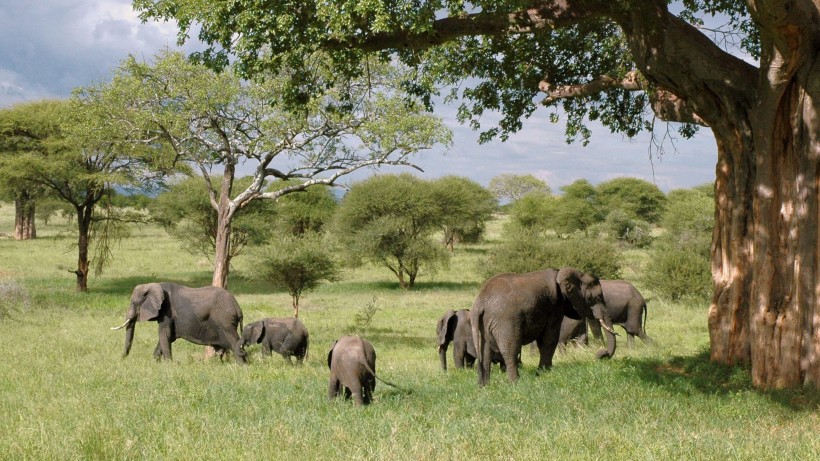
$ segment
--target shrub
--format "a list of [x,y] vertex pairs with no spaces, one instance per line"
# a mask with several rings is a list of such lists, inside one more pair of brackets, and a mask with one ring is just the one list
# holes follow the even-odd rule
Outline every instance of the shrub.
[[689,300],[700,302],[709,300],[712,292],[712,277],[708,254],[709,242],[702,236],[698,238],[690,233],[678,239],[666,239],[660,244],[653,248],[652,256],[647,266],[645,277],[646,284],[653,287],[653,291],[660,296],[674,301]]
[[569,238],[546,238],[543,234],[522,230],[512,230],[507,234],[503,243],[484,260],[479,262],[479,271],[486,277],[503,272],[527,272],[547,268],[573,267],[602,278],[610,279],[619,278],[621,271],[621,256],[614,244],[602,239],[589,238],[581,233],[572,234]]
[[251,278],[270,282],[274,287],[286,289],[293,299],[294,316],[298,318],[299,301],[303,292],[316,287],[323,281],[334,281],[338,279],[339,271],[338,265],[334,257],[334,252],[321,234],[308,233],[298,236],[285,236],[274,243],[259,249],[251,265]]
[[712,283],[710,261],[710,248],[712,232],[714,225],[714,201],[702,188],[672,191],[669,195],[669,202],[661,220],[665,233],[653,243],[650,260],[645,277],[646,283],[651,286],[658,295],[674,301],[683,300],[708,301],[712,291]]
[[617,241],[639,248],[644,248],[649,246],[652,242],[651,231],[651,225],[647,222],[630,217],[627,213],[620,209],[616,209],[609,213],[604,222],[596,224],[590,227],[589,232],[590,237],[607,238],[613,241]]

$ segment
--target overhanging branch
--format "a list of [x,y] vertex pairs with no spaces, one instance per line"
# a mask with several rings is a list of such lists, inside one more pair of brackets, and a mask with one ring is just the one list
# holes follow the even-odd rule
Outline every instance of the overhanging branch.
[[[561,99],[589,96],[613,89],[622,89],[628,91],[648,91],[647,87],[636,70],[628,72],[623,78],[616,78],[605,75],[583,84],[563,85],[554,85],[546,81],[541,81],[538,89],[548,95],[541,101],[541,105],[550,105]],[[657,89],[653,91],[649,88],[651,106],[657,117],[664,121],[697,124],[703,126],[708,126],[704,120],[693,111],[691,105],[687,104],[686,100],[678,97],[667,90]]]

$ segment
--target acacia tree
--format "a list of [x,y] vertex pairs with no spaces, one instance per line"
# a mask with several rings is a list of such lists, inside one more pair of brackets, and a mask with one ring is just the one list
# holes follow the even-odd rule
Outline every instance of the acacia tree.
[[[820,70],[820,4],[815,0],[641,0],[429,1],[383,1],[303,2],[296,8],[289,2],[212,2],[204,9],[198,0],[134,0],[143,18],[177,18],[183,42],[192,24],[199,25],[199,38],[211,46],[200,56],[218,65],[233,53],[240,69],[248,74],[285,64],[301,71],[299,56],[320,49],[332,50],[341,73],[357,72],[368,50],[394,56],[423,68],[412,86],[423,94],[432,82],[461,83],[462,117],[478,126],[477,118],[486,109],[502,111],[499,126],[485,131],[483,139],[521,129],[521,118],[536,109],[539,90],[546,95],[541,104],[554,108],[554,119],[566,113],[568,137],[589,136],[583,121],[593,118],[631,137],[656,119],[685,122],[680,131],[689,136],[697,123],[709,127],[717,142],[716,223],[712,245],[713,296],[708,314],[712,360],[729,364],[751,364],[753,383],[759,388],[820,387],[820,252],[816,251],[820,235]],[[716,44],[724,38],[735,38],[742,50],[758,62],[751,64]],[[727,26],[712,37],[702,18],[717,12],[726,18]]]
[[[111,245],[125,233],[123,223],[131,221],[141,221],[140,216],[116,209],[109,200],[116,186],[127,186],[143,180],[141,149],[125,148],[110,128],[108,115],[99,107],[75,96],[68,100],[37,103],[46,108],[54,126],[48,135],[40,139],[37,148],[18,152],[14,156],[7,155],[0,159],[0,166],[7,180],[22,185],[28,190],[39,188],[71,206],[77,216],[77,269],[72,271],[76,276],[76,290],[84,292],[88,290],[88,277],[92,268],[98,275],[112,259]],[[30,133],[31,138],[37,140],[36,133]]]
[[[60,111],[65,101],[45,100],[31,103],[20,104],[0,111],[0,155],[13,156],[46,151],[49,143],[60,136]],[[36,238],[36,227],[35,218],[36,200],[43,191],[42,187],[16,175],[15,171],[9,170],[0,175],[0,193],[14,202],[15,208],[15,223],[14,236],[15,240],[24,240]]]
[[520,199],[527,194],[535,192],[541,192],[548,195],[552,192],[546,182],[530,174],[524,175],[518,175],[505,173],[496,176],[491,179],[488,186],[490,191],[494,194],[499,201],[506,200],[513,202]]
[[433,181],[430,185],[441,211],[442,227],[444,244],[450,252],[454,251],[455,244],[460,241],[477,240],[483,232],[487,221],[489,221],[498,204],[494,195],[478,183],[467,178],[453,175],[448,175]]
[[[227,287],[232,223],[238,212],[257,199],[275,200],[285,195],[321,185],[335,185],[338,179],[359,169],[387,165],[414,166],[407,157],[439,143],[450,144],[450,133],[437,117],[424,113],[422,107],[395,86],[397,75],[392,68],[375,62],[361,78],[333,83],[333,70],[325,65],[328,60],[319,54],[306,57],[302,64],[310,66],[314,77],[301,85],[323,87],[325,91],[322,98],[304,99],[289,85],[297,76],[284,69],[261,83],[243,81],[231,72],[216,73],[187,59],[180,53],[166,51],[159,54],[153,64],[139,62],[131,56],[118,68],[113,82],[98,89],[112,100],[119,101],[121,109],[117,116],[135,144],[165,143],[174,151],[172,163],[192,165],[204,182],[217,217],[213,286]],[[253,166],[252,180],[247,187],[236,187],[236,173],[238,165]],[[264,190],[269,180],[291,182],[283,187]]]

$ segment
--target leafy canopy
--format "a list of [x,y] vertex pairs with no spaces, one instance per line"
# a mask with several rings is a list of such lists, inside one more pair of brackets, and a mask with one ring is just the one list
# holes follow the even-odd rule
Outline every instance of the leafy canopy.
[[425,271],[432,272],[439,265],[448,262],[447,254],[442,247],[433,240],[433,235],[443,223],[442,209],[429,183],[407,173],[399,175],[380,175],[354,184],[342,201],[334,221],[334,232],[347,252],[349,264],[368,262],[388,268],[397,278],[402,288],[412,288],[417,277]]

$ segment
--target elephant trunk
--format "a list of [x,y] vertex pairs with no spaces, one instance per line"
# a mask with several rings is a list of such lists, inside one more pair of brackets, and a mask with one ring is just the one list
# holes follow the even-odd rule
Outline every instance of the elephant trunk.
[[606,348],[599,351],[597,355],[598,358],[613,358],[616,347],[616,341],[615,337],[617,334],[613,328],[613,324],[607,311],[606,306],[601,303],[597,303],[592,309],[594,317],[596,318],[604,330],[606,338]]
[[134,335],[135,329],[136,319],[132,318],[127,320],[123,325],[126,329],[125,336],[125,343],[124,347],[123,358],[128,356],[130,351]]

